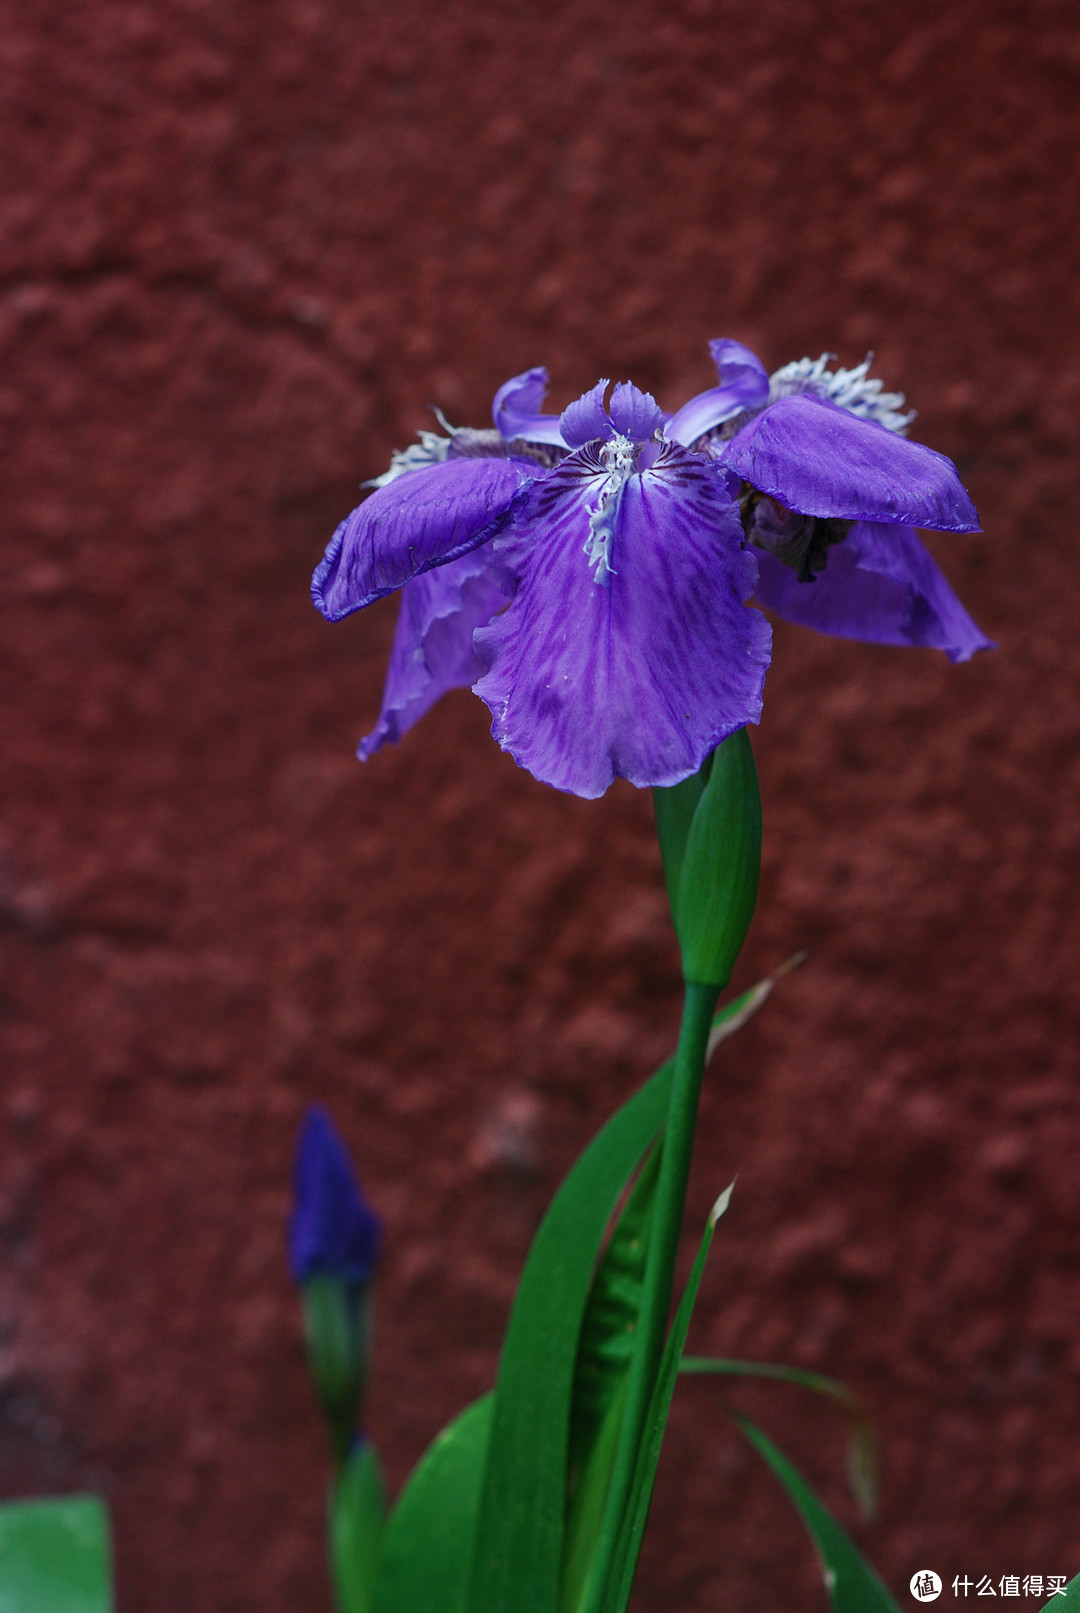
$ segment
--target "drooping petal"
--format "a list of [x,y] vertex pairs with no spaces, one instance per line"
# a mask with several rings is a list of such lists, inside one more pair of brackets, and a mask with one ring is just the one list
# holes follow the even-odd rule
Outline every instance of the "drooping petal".
[[610,405],[610,418],[615,431],[636,443],[646,443],[664,423],[664,415],[652,395],[637,388],[633,383],[624,382],[616,385],[613,390]]
[[748,407],[765,400],[769,390],[769,375],[761,361],[747,346],[733,339],[721,338],[709,340],[709,350],[722,385],[740,385],[746,394]]
[[791,621],[823,633],[889,645],[916,645],[942,649],[952,662],[965,661],[977,651],[995,647],[974,622],[917,535],[910,527],[858,522],[841,543],[830,549],[826,567],[809,583],[800,582],[794,571],[770,554],[757,550],[760,570],[756,600]]
[[[599,797],[617,775],[639,786],[674,784],[694,772],[719,741],[758,716],[771,635],[763,617],[743,604],[755,585],[755,560],[741,548],[741,527],[722,475],[709,462],[667,444],[650,469],[628,475],[615,494],[601,454],[590,446],[571,456],[537,486],[534,501],[495,547],[520,584],[509,608],[475,635],[475,648],[488,671],[475,687],[493,713],[492,735],[541,781],[585,797]],[[597,584],[584,551],[590,537],[590,516],[605,493],[616,498],[606,584]]]
[[495,424],[505,441],[519,439],[565,447],[559,428],[559,416],[542,414],[542,404],[548,388],[548,370],[544,367],[534,367],[503,384],[496,393],[492,409]]
[[680,408],[667,424],[664,435],[669,439],[688,446],[708,431],[748,409],[761,407],[768,397],[769,377],[759,359],[744,345],[728,338],[710,341],[710,352],[716,365],[721,384],[697,395]]
[[396,743],[450,688],[471,686],[484,671],[473,650],[473,631],[486,624],[508,601],[491,569],[491,543],[413,579],[404,585],[379,719],[373,731],[361,741],[357,755],[365,761],[386,743]]
[[757,415],[722,448],[717,457],[753,487],[801,513],[820,517],[908,525],[961,532],[978,530],[978,516],[949,458],[820,398],[805,394],[782,398]]
[[613,434],[612,422],[604,408],[604,397],[610,382],[604,379],[564,410],[559,422],[563,440],[573,450],[593,440],[609,440]]
[[464,458],[438,464],[404,475],[373,493],[339,525],[312,580],[313,603],[328,620],[337,621],[397,589],[412,578],[455,559],[488,540],[504,526],[540,467],[524,459]]

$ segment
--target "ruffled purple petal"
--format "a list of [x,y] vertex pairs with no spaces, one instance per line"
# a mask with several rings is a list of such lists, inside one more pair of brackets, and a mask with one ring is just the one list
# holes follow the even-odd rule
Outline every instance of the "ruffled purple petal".
[[818,517],[907,525],[961,532],[978,530],[978,516],[949,458],[820,398],[803,394],[782,398],[754,418],[725,445],[717,457],[753,487],[801,513]]
[[639,786],[674,784],[694,772],[719,741],[758,716],[771,635],[763,617],[743,604],[755,584],[755,560],[741,548],[741,525],[722,476],[708,461],[666,444],[651,468],[624,479],[611,518],[610,572],[604,585],[597,584],[584,550],[590,535],[590,515],[615,485],[597,449],[587,446],[562,463],[537,487],[534,502],[495,547],[520,584],[508,610],[474,635],[477,654],[489,670],[475,687],[492,711],[496,740],[541,781],[585,797],[598,797],[618,775]]
[[716,365],[721,384],[697,395],[680,408],[668,422],[664,432],[667,438],[688,446],[708,431],[748,409],[759,408],[766,402],[769,389],[769,377],[764,367],[754,354],[742,344],[729,339],[717,339],[710,342],[710,352]]
[[562,437],[568,447],[576,449],[591,441],[611,439],[614,429],[604,406],[604,397],[610,382],[605,378],[565,409],[559,421]]
[[859,522],[829,553],[826,568],[809,583],[801,583],[792,569],[764,551],[757,551],[760,570],[756,600],[788,620],[827,634],[892,645],[917,645],[944,650],[952,662],[968,660],[976,651],[995,647],[970,617],[920,539],[910,527]]
[[475,628],[486,625],[508,600],[491,569],[491,543],[411,580],[403,587],[396,631],[389,662],[381,712],[375,729],[361,741],[357,755],[364,761],[387,743],[395,743],[451,688],[471,686],[484,672],[471,644]]
[[513,378],[501,386],[494,397],[492,409],[495,424],[505,441],[519,439],[565,447],[559,427],[559,416],[542,414],[541,409],[548,386],[548,370],[543,367],[535,367]]
[[410,579],[453,560],[484,543],[504,527],[540,468],[523,459],[464,458],[433,465],[404,475],[377,490],[339,525],[313,577],[311,592],[316,607],[329,621],[337,621],[404,585]]
[[614,430],[638,444],[647,442],[664,423],[664,415],[651,394],[639,390],[633,383],[624,382],[616,385],[612,393],[609,413]]

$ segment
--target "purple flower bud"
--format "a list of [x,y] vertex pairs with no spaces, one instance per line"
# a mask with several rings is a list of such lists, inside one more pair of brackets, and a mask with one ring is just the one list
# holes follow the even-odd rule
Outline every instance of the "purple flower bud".
[[299,1285],[316,1275],[328,1276],[359,1287],[367,1283],[379,1255],[380,1222],[360,1191],[348,1153],[326,1110],[320,1106],[309,1107],[298,1143],[294,1172],[295,1202],[289,1230],[290,1272]]

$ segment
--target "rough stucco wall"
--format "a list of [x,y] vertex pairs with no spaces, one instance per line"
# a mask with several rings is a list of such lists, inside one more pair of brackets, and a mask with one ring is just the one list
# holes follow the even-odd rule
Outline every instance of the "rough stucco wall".
[[[451,696],[401,748],[360,769],[351,750],[376,710],[393,604],[331,630],[309,608],[306,577],[356,487],[440,407],[481,424],[496,384],[531,363],[548,363],[560,406],[603,375],[632,376],[669,406],[710,381],[705,339],[736,335],[774,364],[827,349],[874,366],[921,410],[915,435],[954,456],[985,517],[986,535],[931,544],[999,652],[960,669],[929,653],[866,649],[779,626],[758,750],[766,804],[765,895],[739,975],[744,984],[802,945],[812,958],[714,1066],[704,1106],[692,1218],[737,1169],[741,1178],[695,1321],[695,1346],[835,1371],[867,1398],[884,1442],[883,1514],[861,1537],[898,1590],[912,1571],[1073,1573],[1080,1569],[1080,1115],[1077,1104],[1077,269],[1076,120],[1080,27],[1064,3],[693,0],[379,7],[334,0],[2,0],[1,470],[3,501],[0,1021],[0,1489],[6,1494],[100,1484],[115,1508],[121,1609],[209,1613],[325,1611],[320,1521],[325,1464],[281,1251],[292,1135],[307,1100],[329,1103],[387,1220],[373,1423],[395,1484],[442,1421],[489,1382],[514,1277],[544,1202],[585,1138],[667,1049],[677,1016],[677,976],[645,798],[624,787],[592,805],[544,791],[494,748],[474,697]],[[636,1606],[651,1610],[822,1606],[811,1554],[768,1477],[745,1456],[707,1384],[681,1389]],[[786,1389],[739,1397],[778,1431],[849,1522],[834,1417]]]

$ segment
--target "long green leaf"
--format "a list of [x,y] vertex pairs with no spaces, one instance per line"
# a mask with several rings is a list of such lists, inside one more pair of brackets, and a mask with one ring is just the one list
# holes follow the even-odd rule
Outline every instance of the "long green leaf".
[[671,1060],[616,1113],[581,1156],[561,1186],[533,1242],[513,1306],[501,1359],[468,1606],[469,1613],[556,1613],[563,1546],[570,1414],[578,1340],[599,1250],[621,1191],[663,1123],[671,1076]]
[[560,1591],[559,1613],[579,1613],[592,1580],[599,1541],[603,1530],[605,1508],[627,1396],[628,1376],[624,1374],[619,1389],[609,1407],[588,1457],[568,1510],[563,1567]]
[[634,1478],[614,1557],[607,1574],[607,1583],[601,1607],[604,1613],[624,1613],[629,1601],[653,1493],[663,1438],[687,1333],[717,1223],[729,1206],[733,1184],[717,1200],[707,1221],[696,1259],[680,1300],[665,1346],[635,1467]]
[[78,1495],[54,1499],[13,1502],[0,1506],[0,1613],[112,1613],[112,1598],[108,1519],[104,1503],[94,1495]]
[[577,1607],[586,1584],[602,1520],[625,1400],[628,1374],[639,1317],[651,1219],[659,1170],[659,1150],[654,1148],[618,1220],[593,1279],[581,1331],[573,1389],[567,1491],[569,1500],[559,1613]]
[[459,1613],[464,1605],[493,1406],[491,1392],[469,1406],[437,1436],[413,1472],[385,1526],[373,1601],[374,1613]]
[[[608,1122],[566,1176],[534,1239],[518,1289],[503,1348],[474,1565],[467,1605],[468,1613],[555,1613],[564,1542],[569,1433],[575,1364],[582,1323],[601,1244],[621,1192],[663,1123],[674,1062],[670,1059]],[[713,1018],[713,1036],[732,1019],[742,1024],[768,995],[758,986],[727,1003]]]
[[847,1420],[849,1436],[847,1466],[850,1487],[865,1517],[872,1517],[876,1507],[878,1474],[876,1445],[872,1424],[864,1405],[846,1386],[836,1379],[804,1369],[775,1364],[707,1357],[684,1356],[679,1368],[681,1374],[749,1377],[790,1383],[836,1401],[841,1407]]
[[613,1231],[594,1275],[582,1324],[574,1376],[569,1454],[569,1490],[572,1497],[578,1479],[629,1366],[639,1314],[650,1223],[658,1178],[659,1150],[654,1149],[646,1162]]
[[367,1440],[349,1452],[339,1474],[331,1483],[328,1499],[328,1526],[331,1573],[338,1613],[370,1613],[376,1580],[385,1515],[385,1496],[377,1454],[371,1442]]
[[1080,1575],[1076,1575],[1066,1586],[1064,1597],[1055,1595],[1040,1613],[1080,1613]]
[[831,1515],[796,1468],[757,1426],[744,1417],[733,1413],[736,1422],[770,1467],[799,1513],[819,1555],[833,1613],[900,1613],[897,1604],[885,1585],[846,1533]]

